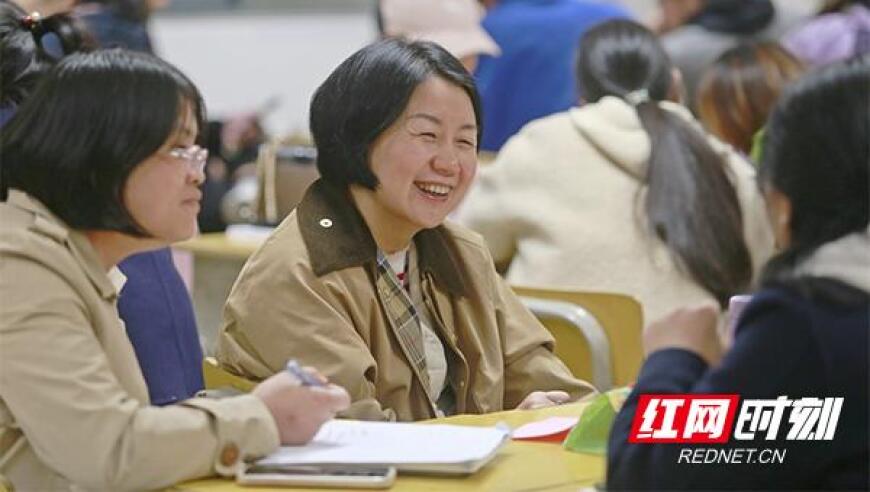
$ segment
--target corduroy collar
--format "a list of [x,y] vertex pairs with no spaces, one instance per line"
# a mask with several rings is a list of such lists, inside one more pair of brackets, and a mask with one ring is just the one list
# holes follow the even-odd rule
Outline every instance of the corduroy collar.
[[[374,268],[377,256],[377,246],[363,218],[349,197],[348,190],[319,179],[309,187],[297,208],[297,222],[310,257],[313,272],[318,276],[346,268],[365,265]],[[466,296],[468,292],[465,279],[465,270],[461,266],[461,261],[451,238],[443,226],[420,231],[414,238],[418,253],[420,272],[431,274],[435,282],[454,295]]]

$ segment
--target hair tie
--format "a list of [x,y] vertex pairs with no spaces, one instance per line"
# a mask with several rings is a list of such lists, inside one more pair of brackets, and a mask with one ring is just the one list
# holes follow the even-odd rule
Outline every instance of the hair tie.
[[42,28],[42,15],[38,12],[35,11],[25,16],[20,21],[22,26],[26,29],[37,35],[41,32]]
[[642,103],[649,101],[650,99],[648,91],[646,88],[642,88],[630,92],[625,95],[624,98],[627,102],[633,106],[637,106]]

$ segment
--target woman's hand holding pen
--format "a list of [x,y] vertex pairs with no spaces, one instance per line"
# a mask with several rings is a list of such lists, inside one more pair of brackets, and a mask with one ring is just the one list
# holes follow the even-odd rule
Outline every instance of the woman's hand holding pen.
[[336,413],[347,408],[350,403],[350,397],[343,388],[333,384],[328,384],[327,379],[312,368],[298,369],[305,372],[304,377],[297,372],[296,375],[288,368],[263,381],[251,393],[262,400],[272,415],[278,429],[281,443],[289,445],[303,444],[311,440],[322,424],[334,417]]

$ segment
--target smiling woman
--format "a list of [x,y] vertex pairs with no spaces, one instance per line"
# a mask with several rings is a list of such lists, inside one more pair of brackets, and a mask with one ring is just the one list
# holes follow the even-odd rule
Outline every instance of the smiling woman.
[[497,274],[481,237],[444,221],[463,198],[476,171],[481,123],[479,99],[474,81],[458,60],[434,43],[386,39],[365,47],[343,62],[316,91],[311,104],[311,128],[318,151],[318,167],[323,178],[311,186],[299,206],[248,261],[227,302],[217,357],[226,368],[250,378],[262,378],[281,370],[289,356],[313,365],[350,391],[353,403],[344,416],[367,419],[415,420],[455,413],[480,413],[561,403],[592,391],[591,385],[575,379],[552,351],[554,341]]
[[439,226],[465,195],[477,168],[476,145],[477,139],[475,113],[471,102],[461,88],[441,78],[431,77],[420,84],[413,92],[404,111],[391,126],[376,139],[371,149],[371,170],[378,179],[379,186],[373,190],[363,187],[351,187],[351,194],[382,248],[389,254],[406,247],[414,235],[421,230]]
[[241,459],[266,454],[282,443],[297,444],[308,441],[323,422],[348,405],[347,393],[338,387],[304,388],[287,373],[270,378],[246,396],[225,400],[187,399],[177,405],[151,407],[148,390],[123,322],[118,318],[117,303],[125,278],[116,265],[131,254],[162,247],[195,234],[205,154],[194,145],[205,117],[198,89],[174,67],[149,55],[111,50],[70,56],[49,71],[0,136],[0,192],[7,200],[0,204],[0,444],[0,473],[19,490],[132,490],[162,488],[181,480],[216,473],[232,475]]

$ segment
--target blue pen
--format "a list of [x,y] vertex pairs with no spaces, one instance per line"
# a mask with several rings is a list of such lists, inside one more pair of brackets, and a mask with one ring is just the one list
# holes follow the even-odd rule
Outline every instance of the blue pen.
[[326,386],[322,382],[310,374],[301,367],[297,360],[291,358],[286,365],[286,370],[296,378],[299,380],[302,386],[319,387]]

